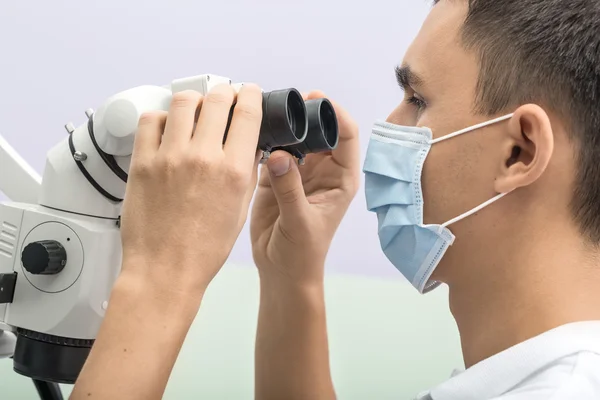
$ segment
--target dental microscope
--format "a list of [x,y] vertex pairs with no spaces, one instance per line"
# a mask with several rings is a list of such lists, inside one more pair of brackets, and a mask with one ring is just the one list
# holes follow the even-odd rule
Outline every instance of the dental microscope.
[[[141,86],[123,91],[107,99],[96,111],[89,109],[85,111],[86,121],[78,126],[68,122],[65,138],[49,151],[42,178],[0,135],[0,189],[10,200],[0,203],[0,358],[12,358],[14,371],[33,380],[42,400],[63,399],[58,384],[74,384],[92,347],[107,308],[112,286],[120,273],[122,253],[120,231],[120,215],[138,122],[143,113],[154,110],[168,110],[173,94],[186,90],[195,90],[204,95],[216,84],[229,84],[238,90],[244,83],[233,83],[229,78],[207,74],[175,80],[168,86]],[[292,154],[302,164],[307,154],[332,151],[338,144],[338,123],[333,106],[327,99],[305,100],[294,88],[263,92],[263,115],[258,146],[265,160],[273,150],[284,150]]]

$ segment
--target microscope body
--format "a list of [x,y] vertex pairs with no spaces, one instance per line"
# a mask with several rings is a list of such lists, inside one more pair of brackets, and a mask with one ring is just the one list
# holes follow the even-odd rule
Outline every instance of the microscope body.
[[[0,189],[9,188],[8,196],[16,202],[0,203],[0,330],[11,331],[17,336],[13,357],[14,371],[37,380],[61,383],[74,383],[91,349],[108,306],[111,290],[120,272],[122,253],[120,230],[120,215],[139,118],[145,111],[168,110],[173,94],[185,90],[195,90],[203,94],[219,83],[232,84],[230,79],[213,75],[201,75],[173,81],[170,86],[142,86],[127,90],[110,97],[97,111],[86,110],[87,121],[75,128],[72,124],[66,124],[67,136],[49,151],[38,195],[20,196],[18,183],[0,171]],[[327,150],[337,146],[337,122],[322,123],[321,113],[328,119],[332,110],[329,103],[322,101],[305,106],[298,92],[290,89],[263,95],[264,114],[259,147],[266,152],[288,145],[296,153]],[[21,172],[29,167],[11,151],[0,154],[13,159],[13,171]],[[334,123],[335,135],[322,133],[306,137],[310,128],[330,126]],[[306,112],[315,114],[309,119]]]
[[74,382],[87,357],[104,315],[112,286],[119,272],[121,259],[120,233],[114,221],[72,214],[38,205],[18,203],[8,203],[0,206],[3,241],[13,247],[0,257],[0,274],[15,274],[14,296],[11,303],[0,306],[0,316],[4,307],[4,323],[16,330],[17,338],[13,359],[15,371],[35,379],[67,383]]
[[48,152],[37,204],[26,202],[7,202],[0,204],[0,271],[3,291],[9,299],[0,305],[0,324],[17,335],[13,358],[15,371],[35,379],[63,383],[74,383],[88,355],[105,314],[113,285],[120,271],[121,259],[120,214],[138,120],[142,113],[155,110],[168,110],[174,92],[190,89],[206,93],[213,84],[231,82],[225,78],[205,75],[176,81],[170,87],[142,86],[127,90],[110,97],[96,112],[86,110],[87,121],[76,128],[71,123],[66,126],[68,135]]

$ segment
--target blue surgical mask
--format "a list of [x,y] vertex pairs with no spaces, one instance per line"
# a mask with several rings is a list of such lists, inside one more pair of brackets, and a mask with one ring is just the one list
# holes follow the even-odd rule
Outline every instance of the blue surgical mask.
[[385,122],[379,122],[374,125],[368,148],[363,170],[365,174],[365,191],[368,210],[377,214],[378,220],[378,230],[381,248],[388,259],[420,293],[427,293],[438,287],[441,282],[431,281],[430,277],[444,255],[449,246],[453,244],[455,237],[448,226],[469,216],[503,197],[506,193],[500,194],[477,207],[443,224],[424,224],[423,219],[424,202],[421,184],[423,165],[432,145],[436,143],[512,118],[513,113],[436,139],[434,139],[430,128],[401,126]]

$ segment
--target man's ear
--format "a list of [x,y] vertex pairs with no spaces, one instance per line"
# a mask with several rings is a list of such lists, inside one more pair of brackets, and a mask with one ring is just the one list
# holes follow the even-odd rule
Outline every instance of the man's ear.
[[505,148],[506,152],[501,169],[501,174],[495,179],[495,190],[499,193],[506,193],[518,188],[530,185],[536,181],[545,171],[553,154],[554,138],[551,123],[547,114],[540,106],[529,104],[517,109],[512,117],[508,122],[508,136]]

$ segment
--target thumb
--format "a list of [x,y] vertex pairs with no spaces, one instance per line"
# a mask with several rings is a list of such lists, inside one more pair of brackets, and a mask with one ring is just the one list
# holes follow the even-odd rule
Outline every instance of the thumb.
[[272,189],[280,209],[280,217],[283,224],[299,222],[307,208],[309,204],[305,194],[300,173],[297,164],[291,155],[284,151],[276,151],[270,155],[267,164]]

